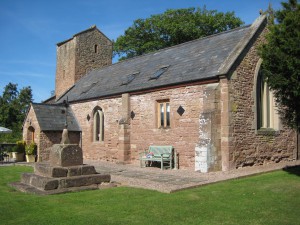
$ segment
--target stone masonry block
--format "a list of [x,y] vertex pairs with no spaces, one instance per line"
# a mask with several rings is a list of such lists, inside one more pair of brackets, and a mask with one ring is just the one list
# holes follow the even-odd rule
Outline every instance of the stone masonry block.
[[61,144],[54,144],[52,148],[50,154],[50,165],[53,166],[59,166],[66,167],[71,166],[82,165],[83,163],[82,149],[77,145],[73,144],[69,144],[65,145]]
[[82,175],[96,174],[96,171],[94,166],[84,165],[82,167]]
[[111,177],[110,176],[110,175],[99,174],[95,174],[93,175],[86,175],[74,177],[70,177],[63,179],[60,180],[59,184],[59,188],[68,188],[73,187],[88,186],[94,184],[100,184],[104,182],[110,182]]
[[35,187],[41,190],[53,190],[58,188],[58,185],[59,183],[57,179],[45,177],[36,174],[28,173],[23,173],[21,177],[21,182]]

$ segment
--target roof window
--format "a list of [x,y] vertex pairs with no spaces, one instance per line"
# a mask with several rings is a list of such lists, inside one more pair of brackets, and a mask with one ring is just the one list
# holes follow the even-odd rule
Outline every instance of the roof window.
[[167,72],[167,70],[169,67],[169,65],[165,66],[164,66],[157,70],[154,74],[150,76],[150,80],[154,79],[158,79],[166,70]]
[[121,86],[124,85],[126,85],[130,83],[135,79],[136,75],[140,74],[138,73],[140,72],[136,72],[131,74],[130,74],[124,77],[122,80]]
[[86,93],[95,86],[98,82],[99,81],[97,81],[93,82],[93,83],[86,86],[83,86],[82,90],[81,91],[81,95]]

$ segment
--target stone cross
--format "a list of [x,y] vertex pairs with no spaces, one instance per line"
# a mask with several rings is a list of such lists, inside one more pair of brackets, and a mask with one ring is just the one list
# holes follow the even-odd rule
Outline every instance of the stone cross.
[[69,139],[67,126],[66,124],[64,130],[63,128],[62,137],[61,144],[70,144],[70,140]]

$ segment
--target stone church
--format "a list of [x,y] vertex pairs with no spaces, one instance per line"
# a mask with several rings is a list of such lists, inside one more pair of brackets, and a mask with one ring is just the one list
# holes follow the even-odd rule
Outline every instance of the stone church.
[[43,103],[32,103],[23,126],[23,138],[28,142],[35,141],[38,146],[38,161],[46,161],[49,156],[48,148],[60,141],[62,130],[67,124],[71,142],[82,146],[84,159],[135,164],[139,163],[139,153],[152,145],[172,145],[178,155],[178,168],[205,172],[234,169],[242,167],[295,160],[298,156],[296,133],[284,126],[277,113],[274,98],[263,78],[260,68],[262,62],[257,53],[257,48],[265,39],[267,20],[265,16],[260,16],[253,24],[192,41],[112,64],[112,42],[95,26],[76,34],[71,38],[57,44],[57,62],[55,95]]

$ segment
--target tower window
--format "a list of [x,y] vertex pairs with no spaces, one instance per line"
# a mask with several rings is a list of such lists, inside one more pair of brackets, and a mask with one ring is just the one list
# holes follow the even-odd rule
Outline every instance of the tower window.
[[94,45],[94,52],[97,53],[98,53],[98,45],[96,45],[98,44]]

